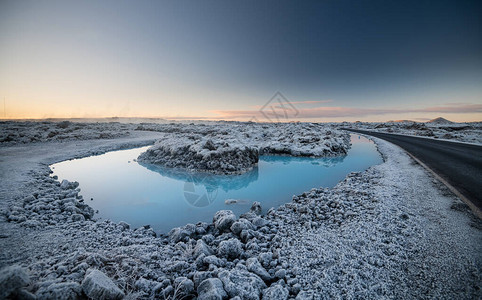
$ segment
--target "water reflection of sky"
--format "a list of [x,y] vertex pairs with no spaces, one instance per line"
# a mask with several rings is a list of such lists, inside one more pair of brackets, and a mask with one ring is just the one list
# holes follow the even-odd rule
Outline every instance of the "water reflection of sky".
[[[352,135],[352,147],[346,156],[333,158],[306,158],[283,156],[262,156],[257,167],[245,174],[228,176],[204,174],[192,174],[150,165],[144,167],[133,160],[148,147],[112,152],[97,156],[63,162],[53,165],[54,175],[58,176],[59,180],[66,179],[79,182],[84,198],[94,209],[99,210],[98,216],[116,221],[125,221],[136,227],[149,224],[157,231],[166,232],[174,227],[201,221],[211,221],[213,214],[220,209],[231,209],[238,215],[247,211],[253,201],[260,201],[265,210],[291,201],[292,196],[317,187],[333,187],[350,172],[363,170],[382,161],[381,157],[372,142],[363,137]],[[228,199],[237,199],[240,203],[228,205],[224,203]]]

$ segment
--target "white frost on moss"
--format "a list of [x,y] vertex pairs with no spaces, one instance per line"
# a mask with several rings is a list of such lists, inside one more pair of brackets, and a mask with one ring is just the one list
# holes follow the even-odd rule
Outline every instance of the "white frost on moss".
[[308,123],[281,123],[271,124],[241,123],[231,124],[229,129],[225,124],[221,123],[215,126],[211,126],[208,133],[202,130],[186,133],[168,133],[153,146],[139,156],[138,162],[159,165],[167,167],[185,169],[189,171],[199,171],[225,174],[242,173],[250,170],[257,164],[260,155],[274,154],[283,155],[323,157],[345,155],[350,147],[349,135],[345,132],[332,129],[318,124]]

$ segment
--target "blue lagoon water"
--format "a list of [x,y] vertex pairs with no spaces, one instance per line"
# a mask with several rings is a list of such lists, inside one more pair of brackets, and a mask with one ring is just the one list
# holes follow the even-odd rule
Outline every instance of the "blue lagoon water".
[[[135,228],[144,225],[151,225],[156,232],[167,232],[174,227],[201,221],[210,222],[215,212],[222,209],[230,209],[239,215],[249,210],[253,201],[260,201],[264,211],[291,201],[293,195],[300,194],[313,188],[324,187],[332,187],[345,178],[348,173],[355,171],[362,171],[373,165],[381,163],[382,159],[373,142],[363,137],[351,134],[352,147],[346,156],[333,158],[316,158],[281,156],[261,156],[257,168],[244,174],[228,176],[203,174],[193,174],[150,165],[141,165],[135,161],[139,154],[145,151],[148,147],[110,152],[102,155],[61,162],[50,166],[60,180],[79,181],[81,190],[81,194],[89,205],[99,212],[96,217],[111,219],[116,222],[125,221]],[[225,204],[228,199],[236,199],[236,204]]]

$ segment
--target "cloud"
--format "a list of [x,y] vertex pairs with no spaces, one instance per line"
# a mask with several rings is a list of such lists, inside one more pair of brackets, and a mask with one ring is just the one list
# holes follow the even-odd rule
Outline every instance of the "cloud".
[[[482,104],[453,104],[449,105],[435,106],[430,107],[409,109],[388,109],[366,108],[338,107],[330,107],[298,108],[298,113],[296,116],[297,119],[333,118],[346,117],[357,117],[392,114],[415,113],[478,113],[482,112]],[[263,114],[258,110],[218,110],[212,112],[219,116],[217,118],[232,119],[259,118],[263,118]]]

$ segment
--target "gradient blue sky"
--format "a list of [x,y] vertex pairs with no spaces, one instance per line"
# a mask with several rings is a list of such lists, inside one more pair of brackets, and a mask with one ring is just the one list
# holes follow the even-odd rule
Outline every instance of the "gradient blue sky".
[[6,98],[6,115],[10,118],[77,117],[152,117],[245,119],[253,115],[278,91],[295,103],[300,120],[334,121],[351,120],[427,119],[442,116],[457,121],[482,120],[482,1],[172,1],[3,1],[0,6],[0,96]]

